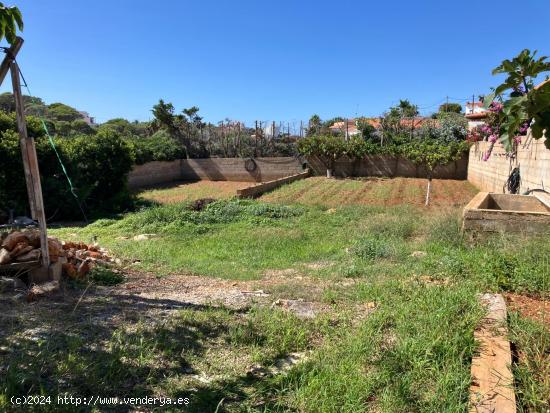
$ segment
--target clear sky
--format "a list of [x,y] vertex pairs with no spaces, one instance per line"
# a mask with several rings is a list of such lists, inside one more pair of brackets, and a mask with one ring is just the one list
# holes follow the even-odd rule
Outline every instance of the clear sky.
[[60,101],[89,112],[101,122],[114,117],[148,120],[152,106],[161,98],[174,104],[177,110],[196,105],[206,120],[214,122],[227,118],[253,123],[254,119],[283,121],[306,120],[315,112],[323,118],[360,115],[377,116],[401,98],[408,98],[426,113],[432,111],[449,96],[451,102],[485,93],[499,81],[489,73],[505,58],[511,58],[524,48],[537,49],[543,54],[550,54],[550,0],[448,1],[443,0],[407,1],[234,0],[156,1],[128,0],[5,0],[5,5],[19,5],[25,21],[24,46],[18,60],[33,93],[49,103]]

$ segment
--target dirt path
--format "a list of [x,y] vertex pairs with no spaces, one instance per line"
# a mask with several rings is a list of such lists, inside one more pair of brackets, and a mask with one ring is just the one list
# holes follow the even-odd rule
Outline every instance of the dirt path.
[[[133,272],[127,273],[127,278],[124,283],[113,287],[92,286],[88,289],[80,288],[70,288],[65,284],[57,291],[30,303],[26,302],[24,292],[18,291],[0,294],[0,340],[17,332],[39,337],[45,329],[66,329],[71,323],[91,322],[95,325],[109,330],[124,322],[142,320],[156,322],[179,309],[193,307],[222,306],[236,310],[245,310],[253,305],[271,306],[276,305],[287,306],[289,310],[314,316],[328,308],[319,301],[325,285],[317,280],[303,276],[293,269],[267,271],[263,279],[252,281],[239,281],[199,276],[177,274],[161,277],[151,273]],[[294,296],[297,291],[301,291],[306,299]]]

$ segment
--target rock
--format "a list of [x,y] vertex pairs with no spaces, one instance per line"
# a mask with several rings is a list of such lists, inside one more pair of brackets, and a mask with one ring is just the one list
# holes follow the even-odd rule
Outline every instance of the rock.
[[54,292],[59,289],[59,282],[55,281],[50,281],[41,284],[33,286],[29,291],[27,295],[27,301],[30,302],[35,301],[39,298],[50,294]]
[[100,252],[88,250],[89,251],[88,255],[90,258],[97,259],[101,259],[103,257],[101,253]]
[[48,249],[50,257],[56,257],[56,261],[59,255],[63,253],[63,247],[62,245],[57,239],[48,237]]
[[423,251],[415,251],[411,253],[411,256],[414,257],[418,258],[425,257],[427,254],[427,252]]
[[310,302],[306,302],[302,300],[296,300],[278,299],[273,303],[271,307],[280,306],[283,310],[293,312],[297,317],[306,319],[309,318],[315,318],[316,314],[314,308],[314,304]]
[[193,210],[194,211],[201,211],[205,209],[207,205],[211,203],[216,202],[216,199],[210,198],[204,198],[196,200],[189,205],[189,209]]
[[37,231],[29,231],[25,233],[25,234],[27,238],[29,245],[34,246],[32,247],[37,248],[41,246],[40,233]]
[[262,290],[257,290],[255,291],[242,291],[240,292],[244,295],[250,295],[260,297],[266,297],[271,295]]
[[24,282],[19,279],[20,278],[4,277],[0,277],[0,292],[10,292],[16,290],[25,290],[28,288],[27,287]]
[[11,261],[11,257],[7,249],[3,248],[0,248],[0,265],[6,264],[10,262]]
[[65,263],[63,264],[62,265],[62,272],[68,277],[74,279],[77,277],[77,269],[75,265],[71,263]]
[[26,236],[21,232],[15,231],[10,234],[6,237],[2,243],[2,247],[5,247],[7,250],[12,251],[17,244],[23,242],[27,243],[28,245],[28,240]]
[[12,259],[25,254],[34,249],[33,248],[33,247],[29,245],[25,242],[24,242],[16,245],[16,246],[9,255],[13,258]]
[[0,293],[4,293],[13,291],[15,288],[15,284],[13,279],[11,278],[4,277],[0,277]]
[[78,248],[77,247],[77,246],[74,242],[69,241],[67,242],[63,242],[62,244],[62,248],[65,250],[69,250]]
[[78,277],[83,278],[90,272],[91,268],[91,266],[89,262],[88,261],[84,261],[78,266],[77,273]]
[[39,249],[34,249],[26,253],[15,258],[15,261],[19,262],[23,262],[36,261],[40,258],[41,252]]
[[25,240],[17,243],[10,251],[10,256],[13,258],[20,254],[20,252],[29,246],[28,241],[25,237]]
[[139,241],[148,240],[157,236],[156,234],[141,234],[133,237],[134,242],[135,241]]

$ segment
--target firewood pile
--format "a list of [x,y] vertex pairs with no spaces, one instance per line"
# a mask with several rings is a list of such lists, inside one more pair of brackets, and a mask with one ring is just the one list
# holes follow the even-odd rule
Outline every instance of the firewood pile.
[[[63,274],[71,278],[84,278],[95,265],[99,264],[108,265],[114,262],[105,249],[100,247],[96,244],[89,245],[81,242],[62,242],[57,239],[52,237],[48,237],[48,250],[51,263],[61,262]],[[41,244],[40,235],[37,230],[25,230],[0,234],[0,265],[38,261],[41,256]]]

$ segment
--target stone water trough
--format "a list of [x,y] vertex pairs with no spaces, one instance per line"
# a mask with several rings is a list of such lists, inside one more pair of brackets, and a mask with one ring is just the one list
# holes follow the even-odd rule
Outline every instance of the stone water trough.
[[533,195],[520,195],[480,192],[468,203],[463,212],[463,231],[501,232],[550,233],[550,196],[544,193]]

